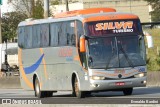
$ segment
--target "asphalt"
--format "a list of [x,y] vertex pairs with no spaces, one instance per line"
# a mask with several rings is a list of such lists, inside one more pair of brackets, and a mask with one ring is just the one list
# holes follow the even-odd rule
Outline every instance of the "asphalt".
[[5,77],[1,77],[0,80],[0,89],[17,89],[21,88],[19,76],[7,76]]

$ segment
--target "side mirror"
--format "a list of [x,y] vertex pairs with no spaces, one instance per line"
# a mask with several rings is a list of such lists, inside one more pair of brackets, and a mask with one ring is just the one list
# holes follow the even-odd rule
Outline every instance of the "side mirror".
[[147,32],[144,32],[145,37],[146,35],[147,40],[148,48],[150,48],[154,47],[153,40],[152,36]]
[[85,40],[85,36],[83,34],[80,38],[80,52],[86,52]]

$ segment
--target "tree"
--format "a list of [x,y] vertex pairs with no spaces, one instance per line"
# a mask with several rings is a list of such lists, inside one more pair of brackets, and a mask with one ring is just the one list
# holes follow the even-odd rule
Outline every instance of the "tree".
[[49,2],[51,3],[49,4],[54,5],[59,5],[60,4],[60,0],[53,0]]
[[10,0],[7,2],[12,4],[14,9],[16,10],[14,11],[19,11],[25,14],[27,14],[28,17],[33,18],[39,18],[37,19],[42,18],[43,18],[43,11],[44,13],[43,4],[43,0]]
[[143,1],[147,1],[150,6],[151,4],[153,11],[150,12],[152,21],[160,21],[160,0],[145,0]]
[[12,39],[17,36],[17,30],[18,24],[22,21],[24,21],[27,17],[27,15],[23,13],[19,12],[9,12],[4,14],[3,13],[2,20],[2,42],[4,42],[7,38],[8,40]]
[[15,10],[15,11],[19,11],[28,15],[28,17],[31,17],[32,15],[33,10],[34,6],[34,0],[8,0],[8,3],[12,4],[12,5]]
[[43,4],[42,0],[37,0],[33,9],[33,12],[32,17],[38,19],[39,19],[43,18],[44,8],[43,9]]

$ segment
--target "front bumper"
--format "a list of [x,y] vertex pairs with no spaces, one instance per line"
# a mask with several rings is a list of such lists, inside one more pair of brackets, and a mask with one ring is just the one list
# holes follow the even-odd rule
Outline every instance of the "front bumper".
[[[146,85],[146,77],[141,77],[143,78],[135,78],[129,79],[115,80],[90,80],[89,91],[96,91],[111,90],[115,90],[127,88],[140,87],[145,87]],[[123,85],[116,85],[117,82],[121,82],[125,84]]]

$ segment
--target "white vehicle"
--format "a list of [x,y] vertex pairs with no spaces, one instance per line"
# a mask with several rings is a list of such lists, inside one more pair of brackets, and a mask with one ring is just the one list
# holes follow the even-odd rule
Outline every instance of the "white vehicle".
[[73,95],[79,98],[85,97],[86,94],[90,94],[92,92],[97,92],[113,90],[123,91],[124,95],[131,95],[134,87],[142,87],[146,86],[146,77],[147,73],[146,60],[146,54],[144,40],[144,36],[138,16],[132,14],[126,13],[118,13],[115,9],[107,8],[91,8],[91,9],[71,11],[63,13],[58,14],[53,18],[37,20],[24,21],[19,24],[18,29],[18,44],[19,48],[18,52],[19,56],[19,66],[20,70],[21,82],[23,88],[29,90],[35,90],[35,96],[40,97],[38,98],[52,96],[53,92],[60,91],[71,90],[73,93]]

